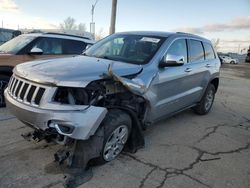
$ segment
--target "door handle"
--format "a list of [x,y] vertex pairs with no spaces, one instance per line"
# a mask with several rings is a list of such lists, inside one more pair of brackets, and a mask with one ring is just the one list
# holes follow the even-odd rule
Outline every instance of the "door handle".
[[193,70],[190,68],[186,68],[185,72],[191,72]]
[[206,64],[207,69],[208,68],[212,66],[210,64]]

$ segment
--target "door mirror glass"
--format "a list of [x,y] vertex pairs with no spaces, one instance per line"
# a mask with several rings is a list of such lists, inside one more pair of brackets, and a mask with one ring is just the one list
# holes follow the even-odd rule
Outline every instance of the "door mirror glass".
[[180,56],[169,54],[167,54],[163,59],[160,64],[160,67],[165,67],[176,66],[180,66],[184,64],[184,56]]
[[39,48],[35,47],[31,49],[29,53],[31,55],[42,55],[43,54],[43,50]]
[[91,44],[87,44],[85,48],[82,52],[83,53],[93,45]]

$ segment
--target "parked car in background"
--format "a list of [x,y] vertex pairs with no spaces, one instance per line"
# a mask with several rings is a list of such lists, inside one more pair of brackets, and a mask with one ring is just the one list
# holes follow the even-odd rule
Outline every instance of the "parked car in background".
[[98,42],[84,52],[83,56],[77,56],[68,58],[52,59],[48,61],[43,60],[16,65],[9,85],[5,92],[7,105],[13,114],[23,122],[38,131],[42,138],[51,138],[60,143],[69,143],[66,147],[55,155],[55,159],[59,161],[69,158],[69,165],[71,159],[87,164],[89,158],[95,158],[97,163],[104,163],[115,159],[123,149],[128,140],[131,147],[141,147],[145,144],[141,130],[161,119],[192,107],[197,114],[203,115],[208,113],[212,106],[219,83],[220,60],[214,50],[210,41],[195,35],[184,33],[150,32],[126,32],[114,34]]
[[6,42],[19,35],[21,35],[21,31],[17,30],[8,29],[2,28],[0,28],[0,45],[1,45]]
[[90,38],[68,35],[69,34],[49,33],[33,33],[31,34],[24,34],[17,37],[7,42],[0,46],[0,107],[5,106],[5,103],[3,93],[4,89],[8,83],[9,79],[12,74],[12,70],[17,64],[28,61],[39,59],[44,59],[76,55],[81,54],[85,50],[88,45],[92,45],[95,41],[88,39]]
[[227,55],[223,55],[219,57],[222,59],[222,63],[237,64],[239,63],[239,60],[235,58],[233,58]]

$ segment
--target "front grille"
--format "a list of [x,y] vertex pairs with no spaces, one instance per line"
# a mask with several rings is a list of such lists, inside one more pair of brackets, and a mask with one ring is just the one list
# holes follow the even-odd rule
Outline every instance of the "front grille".
[[11,96],[16,99],[32,105],[38,106],[39,105],[44,94],[46,90],[46,88],[28,81],[12,76],[9,83],[8,87],[8,91]]

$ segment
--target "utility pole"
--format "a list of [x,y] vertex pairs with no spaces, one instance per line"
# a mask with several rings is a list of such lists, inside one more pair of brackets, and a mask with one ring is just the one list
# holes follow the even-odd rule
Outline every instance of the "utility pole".
[[117,0],[112,0],[112,6],[111,19],[110,30],[110,34],[116,33],[115,32],[115,30],[116,18],[117,4]]

